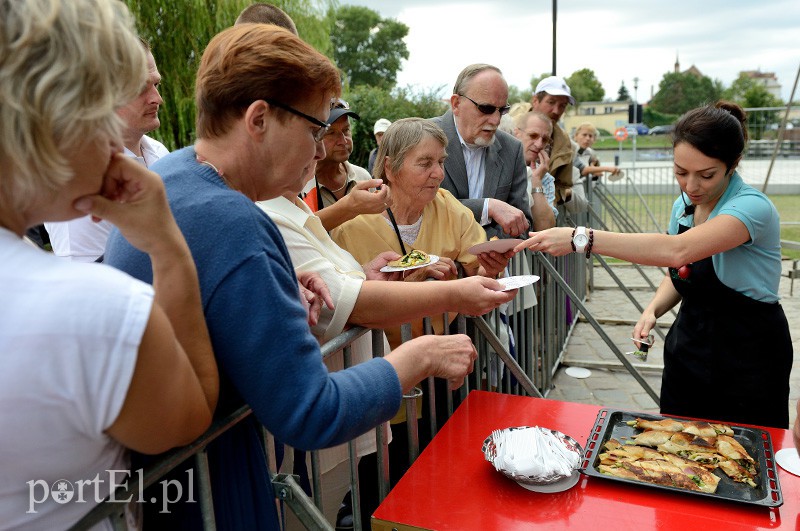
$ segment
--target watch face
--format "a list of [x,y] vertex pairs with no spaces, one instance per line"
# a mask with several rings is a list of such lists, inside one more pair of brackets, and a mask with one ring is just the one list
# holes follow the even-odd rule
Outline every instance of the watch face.
[[575,245],[579,247],[584,246],[588,243],[588,237],[584,234],[578,234],[574,237],[574,241]]

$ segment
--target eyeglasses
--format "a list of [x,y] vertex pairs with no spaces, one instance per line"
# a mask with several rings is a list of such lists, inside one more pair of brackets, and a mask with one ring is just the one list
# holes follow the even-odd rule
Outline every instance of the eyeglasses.
[[314,117],[301,112],[290,106],[277,101],[268,99],[264,99],[265,102],[273,106],[280,108],[305,119],[315,125],[319,126],[319,128],[311,134],[316,142],[321,142],[330,127],[330,125],[323,122]]
[[545,145],[550,144],[552,140],[551,136],[541,135],[535,132],[522,131],[534,142],[541,139]]
[[468,97],[462,94],[459,95],[467,99],[473,103],[478,109],[482,114],[490,115],[496,112],[499,112],[501,116],[502,116],[508,113],[510,109],[510,105],[506,105],[502,107],[496,107],[491,105],[485,104],[480,104]]

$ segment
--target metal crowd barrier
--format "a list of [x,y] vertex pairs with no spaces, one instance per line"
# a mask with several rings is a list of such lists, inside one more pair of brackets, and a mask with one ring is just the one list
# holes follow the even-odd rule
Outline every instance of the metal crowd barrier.
[[[472,389],[487,388],[506,393],[547,396],[578,313],[585,310],[580,302],[586,295],[586,257],[575,255],[557,258],[526,252],[516,255],[509,265],[511,275],[524,273],[538,275],[540,280],[534,287],[537,300],[535,305],[522,294],[510,303],[503,316],[497,311],[478,317],[457,316],[451,331],[471,334],[479,354],[473,374],[458,391],[447,393],[445,409],[448,417]],[[140,475],[134,473],[123,486],[71,528],[77,530],[87,529],[108,518],[114,529],[125,529],[125,505],[111,500],[125,499],[156,483],[165,475],[189,458],[194,458],[204,530],[216,529],[205,447],[221,434],[252,413],[247,405],[236,410],[218,414],[210,429],[192,444],[166,453]],[[296,476],[271,472],[275,494],[308,529],[333,529],[321,512],[322,496],[316,452],[312,452],[311,482],[315,494],[310,499],[298,484]],[[352,441],[348,446],[355,529],[369,529],[369,523],[361,521],[359,506],[359,488],[377,488],[381,501],[389,492],[388,438],[382,426],[375,429],[378,466],[378,486],[359,486],[356,454]],[[433,377],[405,399],[409,437],[409,465],[420,452],[416,407],[416,395],[426,394],[431,435],[435,434],[446,419],[437,418]],[[350,344],[369,330],[355,326],[321,347],[324,358],[342,352],[345,367],[350,366]],[[276,471],[274,439],[264,430],[264,450],[270,471]],[[381,330],[372,330],[373,356],[383,356],[383,335]],[[490,386],[491,366],[503,368],[495,384]],[[506,335],[514,339],[514,355],[510,354],[503,332],[504,327]],[[430,318],[426,318],[425,333],[431,333]]]

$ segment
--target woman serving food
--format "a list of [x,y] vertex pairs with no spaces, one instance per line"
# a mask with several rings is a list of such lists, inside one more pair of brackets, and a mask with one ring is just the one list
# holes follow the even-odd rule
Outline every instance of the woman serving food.
[[742,108],[727,101],[686,112],[673,132],[674,172],[682,193],[673,206],[668,234],[623,234],[587,229],[556,228],[536,233],[514,250],[527,248],[560,256],[570,252],[597,253],[647,265],[669,266],[669,272],[635,326],[633,338],[647,338],[658,318],[681,301],[681,308],[667,336],[664,349],[664,369],[661,394],[661,411],[665,413],[784,428],[789,424],[788,408],[789,378],[793,356],[788,324],[777,295],[781,269],[779,216],[772,202],[762,193],[745,184],[736,171],[747,141],[746,116]]

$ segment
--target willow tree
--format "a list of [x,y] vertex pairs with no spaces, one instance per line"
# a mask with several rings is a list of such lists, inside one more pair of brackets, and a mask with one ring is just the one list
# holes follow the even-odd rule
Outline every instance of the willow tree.
[[[172,150],[194,143],[195,122],[194,89],[195,75],[204,49],[214,35],[232,25],[243,8],[251,4],[253,0],[126,0],[127,5],[135,17],[140,35],[151,44],[155,60],[162,77],[160,91],[164,104],[159,114],[161,126],[151,134]],[[288,0],[271,2],[285,11],[294,19],[300,36],[323,53],[330,55],[330,23],[326,17],[331,1],[305,0]]]

